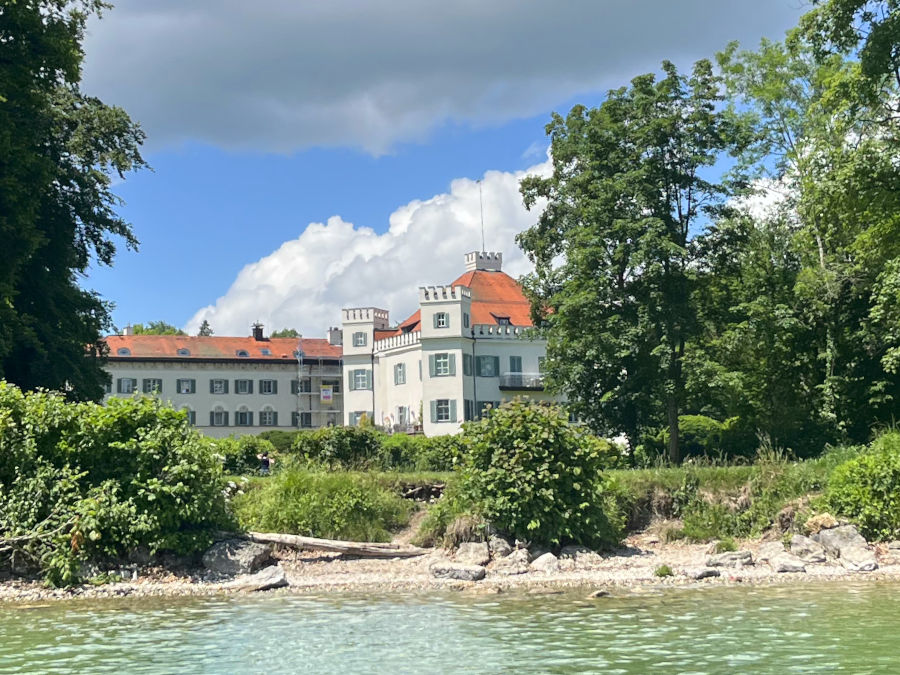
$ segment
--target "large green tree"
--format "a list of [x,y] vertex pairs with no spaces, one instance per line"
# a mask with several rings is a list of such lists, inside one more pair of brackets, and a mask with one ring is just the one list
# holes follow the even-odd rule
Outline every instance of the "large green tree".
[[183,336],[188,335],[184,331],[162,320],[148,322],[147,324],[138,323],[132,326],[133,335],[172,335]]
[[90,263],[112,264],[118,240],[133,248],[137,243],[128,224],[115,212],[119,202],[111,190],[111,178],[144,166],[138,149],[145,135],[121,108],[108,106],[80,91],[83,34],[88,16],[105,8],[100,0],[17,0],[0,3],[0,235],[3,241],[0,263],[0,376],[25,388],[44,387],[63,389],[78,398],[99,398],[105,377],[101,368],[104,346],[100,335],[110,327],[109,306],[96,294],[80,287]]
[[678,419],[684,400],[686,349],[698,326],[692,299],[698,262],[694,236],[723,209],[731,190],[727,183],[711,179],[712,167],[728,152],[738,152],[743,141],[738,117],[723,112],[721,83],[706,60],[696,63],[690,76],[679,74],[672,63],[663,63],[664,77],[648,74],[633,79],[631,85],[611,92],[599,109],[573,108],[566,118],[556,115],[546,129],[551,138],[553,173],[550,177],[527,177],[520,186],[528,209],[544,199],[547,203],[536,224],[517,238],[536,270],[524,281],[538,321],[548,337],[548,367],[551,383],[568,391],[573,407],[601,433],[625,432],[634,445],[644,429],[661,423],[668,427],[670,460],[680,462]]

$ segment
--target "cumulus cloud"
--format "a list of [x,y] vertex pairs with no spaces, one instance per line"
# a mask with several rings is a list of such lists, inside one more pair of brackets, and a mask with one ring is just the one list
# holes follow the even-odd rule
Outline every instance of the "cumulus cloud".
[[[450,283],[464,272],[464,253],[482,248],[479,183],[470,179],[453,180],[449,192],[401,206],[390,215],[389,229],[380,235],[368,227],[358,227],[335,215],[325,223],[310,223],[295,240],[287,241],[271,254],[245,267],[225,294],[213,304],[197,311],[184,328],[192,335],[205,318],[219,335],[243,335],[252,321],[261,320],[270,328],[295,327],[307,337],[322,336],[328,326],[339,325],[341,307],[374,306],[390,310],[393,324],[403,320],[417,308],[417,286]],[[517,186],[525,174],[549,175],[552,169],[548,160],[519,173],[487,171],[482,180],[486,249],[504,253],[504,271],[515,277],[528,271],[529,263],[514,242],[515,235],[534,223],[542,205],[526,212]]]
[[85,90],[122,106],[145,125],[153,144],[171,144],[193,139],[232,149],[289,152],[312,146],[354,146],[376,154],[388,151],[396,142],[423,140],[435,126],[446,123],[489,125],[538,114],[586,92],[600,92],[656,67],[664,57],[686,66],[695,59],[708,56],[734,38],[753,45],[763,36],[778,37],[799,17],[802,3],[791,0],[570,0],[554,3],[532,0],[422,0],[298,2],[294,0],[187,2],[180,0],[117,0],[114,9],[88,27]]

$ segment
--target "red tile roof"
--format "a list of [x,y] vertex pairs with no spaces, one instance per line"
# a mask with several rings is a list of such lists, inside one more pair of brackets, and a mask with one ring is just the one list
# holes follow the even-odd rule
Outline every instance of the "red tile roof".
[[[286,360],[296,361],[297,338],[274,338],[258,341],[252,337],[224,337],[214,336],[206,337],[162,335],[136,335],[128,336],[116,335],[106,337],[110,358],[232,359],[237,360],[245,359],[281,361]],[[303,358],[318,359],[340,359],[342,355],[342,346],[329,344],[328,339],[314,339],[302,338]],[[130,355],[119,355],[119,349],[130,349]],[[179,349],[187,349],[190,354],[181,356],[177,353]],[[241,350],[247,351],[248,357],[240,357],[236,354]],[[262,349],[268,349],[270,354],[263,354]]]

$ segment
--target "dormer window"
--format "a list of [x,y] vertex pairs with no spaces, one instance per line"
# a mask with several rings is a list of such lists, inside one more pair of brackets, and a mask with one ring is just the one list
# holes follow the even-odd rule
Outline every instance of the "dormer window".
[[131,351],[129,348],[121,347],[117,349],[117,355],[120,356],[129,356],[131,355]]
[[271,353],[270,349],[266,348],[262,348],[260,351],[263,356],[269,356],[272,354]]
[[236,356],[240,358],[248,358],[250,353],[246,350],[241,349],[243,350],[237,350],[236,352]]
[[177,355],[180,356],[190,356],[190,350],[186,348],[179,348],[177,351]]
[[510,317],[506,316],[500,316],[494,315],[497,325],[504,326],[510,326],[511,324]]

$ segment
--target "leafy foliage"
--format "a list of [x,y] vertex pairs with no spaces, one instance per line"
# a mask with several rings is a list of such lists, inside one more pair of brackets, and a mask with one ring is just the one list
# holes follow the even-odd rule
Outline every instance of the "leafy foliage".
[[145,325],[140,323],[132,325],[132,330],[134,335],[173,335],[184,336],[188,334],[178,328],[161,320],[158,321],[152,321]]
[[296,329],[292,328],[285,328],[273,331],[270,337],[275,338],[300,338],[300,333]]
[[214,332],[209,323],[208,320],[204,319],[201,324],[198,331],[198,336],[202,337],[206,337],[213,336]]
[[80,564],[88,560],[122,556],[137,545],[189,554],[210,545],[213,531],[228,523],[221,487],[221,468],[218,459],[190,427],[183,413],[164,407],[153,398],[112,399],[105,407],[91,403],[66,403],[61,395],[47,392],[24,393],[14,386],[0,381],[0,562],[16,556],[42,571],[53,584],[68,584],[78,581]]
[[556,546],[572,543],[595,547],[607,547],[618,542],[623,524],[621,517],[617,512],[612,486],[601,476],[608,444],[568,424],[566,415],[559,407],[538,405],[516,400],[499,408],[485,419],[465,426],[463,451],[460,461],[459,495],[462,503],[511,536],[542,545]]
[[276,453],[275,445],[261,436],[246,435],[237,438],[231,437],[220,439],[205,439],[214,452],[222,458],[223,469],[227,474],[236,475],[251,473],[256,473],[261,465],[258,456],[264,453],[269,453],[270,457],[274,457]]

